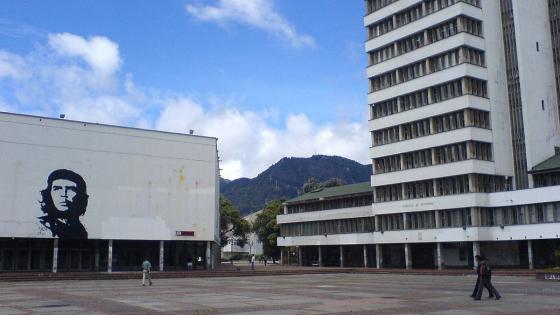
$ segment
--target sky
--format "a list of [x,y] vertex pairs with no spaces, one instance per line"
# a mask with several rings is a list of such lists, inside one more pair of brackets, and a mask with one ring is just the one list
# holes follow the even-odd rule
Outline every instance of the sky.
[[217,137],[222,178],[254,177],[283,157],[308,157],[315,154],[338,155],[368,164],[369,135],[367,128],[367,81],[365,77],[366,57],[364,52],[363,1],[333,0],[322,1],[270,0],[145,0],[131,1],[81,0],[1,0],[0,5],[0,111],[55,117],[64,112],[66,119],[185,133],[192,129],[198,135]]

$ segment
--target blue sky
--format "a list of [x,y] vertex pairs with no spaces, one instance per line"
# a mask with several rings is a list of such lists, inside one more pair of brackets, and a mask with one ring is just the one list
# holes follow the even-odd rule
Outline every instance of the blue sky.
[[367,163],[368,135],[365,123],[367,84],[365,77],[366,58],[363,48],[365,36],[362,1],[333,0],[325,2],[276,0],[140,1],[46,1],[5,0],[0,2],[0,110],[57,117],[62,111],[71,119],[182,132],[194,129],[199,134],[218,137],[224,177],[232,179],[243,176],[253,177],[283,156],[309,156],[313,154],[337,154]]

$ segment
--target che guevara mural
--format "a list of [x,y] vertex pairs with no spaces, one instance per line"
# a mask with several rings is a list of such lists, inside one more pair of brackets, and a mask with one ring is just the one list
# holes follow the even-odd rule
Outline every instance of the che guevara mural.
[[85,181],[80,175],[70,170],[64,169],[58,169],[50,173],[47,179],[47,186],[41,192],[40,208],[44,215],[38,218],[41,225],[41,229],[45,231],[50,231],[53,237],[79,239],[88,239],[88,234],[86,229],[80,221],[80,217],[85,214],[88,203],[88,195]]

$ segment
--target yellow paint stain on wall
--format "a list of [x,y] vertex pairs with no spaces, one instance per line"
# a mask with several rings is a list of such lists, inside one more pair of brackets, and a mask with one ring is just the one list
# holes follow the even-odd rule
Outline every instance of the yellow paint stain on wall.
[[184,167],[185,169],[184,165],[181,165],[181,166],[178,171],[179,175],[179,183],[182,184],[185,182],[186,178],[184,174]]

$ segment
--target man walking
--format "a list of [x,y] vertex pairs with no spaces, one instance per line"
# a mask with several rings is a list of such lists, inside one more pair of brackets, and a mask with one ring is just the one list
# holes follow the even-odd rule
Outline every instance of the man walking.
[[251,258],[251,270],[254,271],[255,269],[255,255],[253,254]]
[[501,296],[497,290],[493,286],[491,282],[491,269],[488,264],[488,260],[484,257],[479,256],[477,259],[479,266],[479,281],[478,289],[476,295],[474,299],[476,300],[480,300],[483,292],[484,287],[487,287],[491,295],[495,296],[496,300],[501,299]]
[[[476,255],[475,258],[477,261],[477,266],[475,266],[475,268],[477,275],[477,280],[475,286],[471,295],[470,296],[470,297],[475,298],[480,284],[480,269],[478,265],[478,262],[482,256],[478,255]],[[489,294],[488,298],[494,298],[494,296],[493,294],[488,287],[489,286],[485,286],[489,293]],[[491,272],[488,276],[490,281],[491,281]]]
[[151,276],[150,274],[151,268],[151,264],[146,258],[142,264],[143,273],[142,280],[142,286],[145,286],[146,279],[148,280],[150,287],[152,284]]

